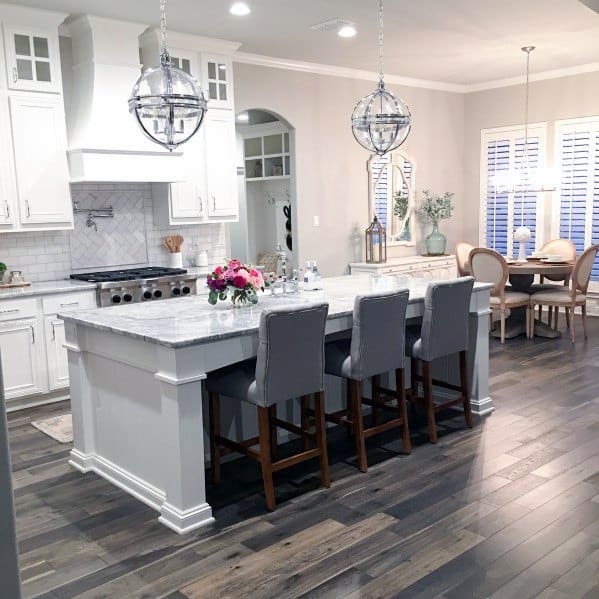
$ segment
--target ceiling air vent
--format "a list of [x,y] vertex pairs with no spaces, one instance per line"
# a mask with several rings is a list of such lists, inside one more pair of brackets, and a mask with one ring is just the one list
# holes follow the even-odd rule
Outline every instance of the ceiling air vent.
[[342,27],[347,25],[351,25],[352,23],[346,20],[335,18],[309,27],[309,29],[319,31],[333,31],[338,30]]

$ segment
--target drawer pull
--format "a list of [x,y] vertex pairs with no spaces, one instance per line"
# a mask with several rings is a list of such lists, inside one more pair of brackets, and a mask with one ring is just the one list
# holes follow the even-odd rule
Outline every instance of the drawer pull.
[[12,72],[13,78],[13,82],[16,83],[18,82],[19,78],[18,71],[16,67],[13,67]]
[[32,344],[35,344],[36,340],[35,335],[35,330],[33,326],[34,325],[30,325],[30,328],[32,340]]
[[20,312],[20,309],[18,308],[14,309],[4,310],[0,310],[0,314],[5,314],[16,313]]
[[56,339],[56,332],[55,323],[53,322],[51,323],[52,331],[52,340],[55,341]]
[[75,301],[75,302],[62,303],[61,302],[60,307],[66,307],[78,305],[81,303],[79,301]]

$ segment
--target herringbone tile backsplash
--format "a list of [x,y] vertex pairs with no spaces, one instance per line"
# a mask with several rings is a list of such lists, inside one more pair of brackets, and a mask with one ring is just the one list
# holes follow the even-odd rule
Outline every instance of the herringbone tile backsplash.
[[93,183],[72,184],[72,196],[74,201],[78,201],[80,208],[103,207],[114,206],[114,218],[95,218],[97,228],[86,226],[87,215],[75,214],[75,229],[71,231],[0,233],[0,261],[5,262],[10,270],[22,270],[27,280],[34,282],[66,278],[70,273],[92,270],[152,265],[168,266],[168,254],[161,244],[163,236],[179,233],[186,239],[183,248],[185,266],[192,266],[193,244],[207,250],[210,264],[221,261],[226,256],[226,243],[225,228],[223,224],[208,224],[190,227],[175,227],[159,228],[153,225],[151,184]]

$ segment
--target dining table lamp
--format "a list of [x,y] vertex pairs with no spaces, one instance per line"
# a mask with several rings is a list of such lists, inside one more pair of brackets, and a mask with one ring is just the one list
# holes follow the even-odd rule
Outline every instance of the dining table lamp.
[[365,232],[366,248],[366,263],[386,263],[387,257],[386,230],[375,214],[372,222],[366,230]]

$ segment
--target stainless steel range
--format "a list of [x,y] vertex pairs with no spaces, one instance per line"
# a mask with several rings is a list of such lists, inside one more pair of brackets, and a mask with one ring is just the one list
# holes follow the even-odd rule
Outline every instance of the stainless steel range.
[[144,268],[76,274],[69,275],[71,279],[97,283],[97,290],[98,306],[103,307],[125,303],[133,303],[172,298],[196,294],[197,290],[197,277],[188,273],[185,269],[154,267],[146,267]]

